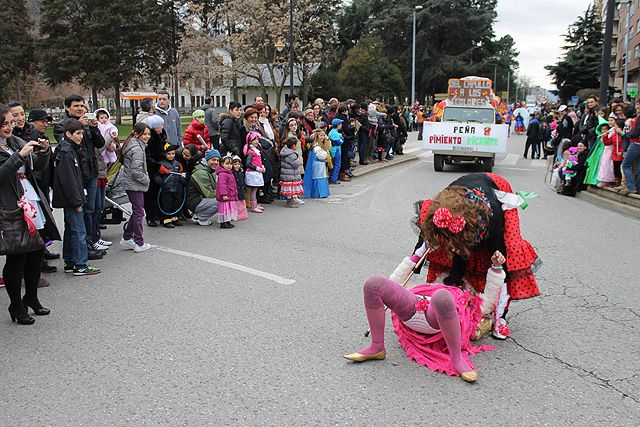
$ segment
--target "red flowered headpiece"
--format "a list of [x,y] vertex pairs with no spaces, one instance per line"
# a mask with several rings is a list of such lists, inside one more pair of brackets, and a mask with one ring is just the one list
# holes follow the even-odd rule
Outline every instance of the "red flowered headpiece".
[[464,229],[466,225],[466,219],[462,216],[456,216],[454,217],[450,210],[446,208],[438,208],[434,214],[432,220],[435,226],[439,228],[444,228],[455,234],[460,233]]

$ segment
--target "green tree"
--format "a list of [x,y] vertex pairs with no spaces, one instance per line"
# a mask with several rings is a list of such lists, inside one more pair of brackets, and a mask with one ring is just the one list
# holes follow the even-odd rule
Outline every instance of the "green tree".
[[[7,1],[0,6],[0,45],[3,49],[0,64],[0,99],[11,96],[21,101],[22,95],[21,81],[23,76],[34,70],[35,61],[34,48],[34,40],[29,31],[32,26],[24,1]],[[8,90],[12,83],[14,91]]]
[[359,100],[378,97],[389,98],[403,94],[404,83],[400,69],[381,54],[381,49],[378,42],[370,38],[364,38],[354,47],[348,51],[347,55],[340,68],[339,75],[346,96]]
[[[418,99],[424,95],[446,91],[448,78],[480,73],[493,67],[489,66],[494,56],[494,38],[493,26],[496,16],[496,0],[431,0],[423,4],[424,8],[417,13],[416,49],[417,91]],[[385,0],[356,0],[351,7],[344,8],[342,13],[345,18],[337,22],[341,25],[339,32],[346,34],[341,43],[348,45],[350,41],[368,34],[373,34],[383,41],[382,53],[394,64],[398,66],[405,77],[411,74],[412,23],[415,0],[399,0],[391,5]],[[407,78],[404,94],[408,94],[410,82]],[[362,24],[362,16],[367,16],[366,24]]]
[[564,38],[566,45],[562,48],[565,52],[564,57],[556,64],[545,67],[557,88],[559,97],[566,101],[580,89],[585,88],[594,88],[599,87],[599,79],[602,56],[603,35],[601,19],[594,6],[589,6],[583,14],[569,28]]
[[513,39],[510,35],[506,35],[501,38],[493,42],[491,49],[493,55],[491,60],[487,62],[483,72],[483,76],[493,79],[495,73],[496,79],[493,83],[494,91],[499,92],[506,91],[508,87],[511,89],[515,88],[516,77],[519,64],[516,58],[519,54],[515,47],[515,43]]
[[[134,78],[144,76],[157,68],[156,59],[159,55],[160,45],[157,40],[163,38],[163,31],[156,26],[153,18],[159,14],[159,6],[154,0],[118,0],[107,2],[96,0],[83,1],[73,0],[43,0],[42,5],[41,32],[43,36],[40,44],[43,70],[50,85],[77,79],[80,84],[91,89],[94,106],[97,106],[97,92],[108,89],[114,89],[114,96],[118,101],[120,88]],[[120,120],[119,102],[116,102],[118,120]]]

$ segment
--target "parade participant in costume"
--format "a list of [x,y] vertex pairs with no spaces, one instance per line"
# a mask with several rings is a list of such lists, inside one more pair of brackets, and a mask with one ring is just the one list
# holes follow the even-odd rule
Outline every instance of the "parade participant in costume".
[[[428,200],[415,204],[419,211],[419,221],[422,231],[417,247],[421,246],[424,239],[429,246],[438,249],[429,253],[426,259],[429,263],[427,282],[432,283],[441,275],[445,275],[444,284],[462,287],[468,284],[477,292],[483,292],[486,280],[485,274],[489,266],[490,254],[499,251],[505,255],[507,260],[505,267],[508,294],[512,300],[524,299],[539,295],[539,290],[531,267],[538,257],[530,243],[522,238],[520,232],[520,222],[517,207],[525,204],[522,198],[514,194],[511,186],[505,178],[495,174],[476,173],[463,176],[452,183],[438,194],[433,200]],[[454,218],[463,216],[468,225],[461,234],[453,232],[450,228],[445,226],[450,220],[446,217],[441,221],[432,221],[434,214],[439,208],[446,208]],[[503,318],[499,323],[506,324]]]
[[332,160],[333,166],[332,170],[330,171],[329,182],[333,184],[338,182],[341,163],[341,147],[344,142],[344,138],[340,132],[342,125],[342,120],[338,119],[332,119],[332,128],[328,136],[332,144],[331,150],[330,152]]
[[524,120],[521,114],[519,113],[518,113],[515,118],[515,126],[514,130],[517,135],[519,135],[523,134],[526,130],[524,124]]
[[235,226],[230,221],[236,221],[238,217],[237,203],[238,199],[238,191],[235,178],[232,171],[233,165],[233,153],[228,153],[222,159],[219,166],[216,167],[217,182],[216,189],[216,198],[219,204],[218,217],[218,221],[220,224],[220,228],[226,229],[230,229]]
[[259,139],[260,135],[258,132],[252,131],[246,135],[246,144],[243,151],[246,160],[245,163],[246,168],[245,177],[245,182],[248,189],[248,196],[250,201],[251,211],[257,213],[262,213],[264,209],[257,201],[257,195],[258,189],[264,185],[264,181],[263,174],[266,170],[262,162],[262,151]]
[[[355,353],[344,355],[346,359],[356,362],[386,359],[386,351],[384,342],[385,306],[390,309],[395,332],[408,357],[434,371],[462,377],[464,381],[475,382],[477,378],[475,367],[469,356],[493,348],[486,345],[472,346],[471,341],[483,316],[496,311],[504,285],[505,273],[502,268],[506,258],[497,250],[491,258],[491,266],[486,275],[487,289],[484,294],[473,295],[470,291],[464,291],[456,287],[429,283],[415,287],[410,291],[398,284],[414,267],[426,250],[424,245],[410,257],[405,258],[388,279],[381,276],[373,276],[366,281],[364,287],[364,303],[371,334],[371,344]],[[462,215],[451,218],[447,227],[455,233],[474,232],[478,224],[467,223]],[[440,208],[422,224],[426,230],[427,221],[439,223],[447,217],[446,208]]]
[[586,175],[584,179],[584,184],[597,186],[600,182],[598,178],[600,163],[604,150],[604,145],[602,139],[603,127],[607,127],[608,132],[608,121],[602,117],[598,116],[598,125],[595,131],[597,138],[590,151],[589,157],[587,159],[587,166]]
[[281,165],[280,180],[280,195],[286,199],[286,207],[291,208],[298,208],[297,196],[303,195],[304,191],[302,185],[302,178],[299,172],[299,168],[303,161],[300,155],[295,151],[300,142],[297,138],[290,137],[283,141],[283,146],[280,152]]
[[328,183],[327,162],[330,153],[324,148],[328,141],[326,134],[323,129],[315,129],[312,147],[309,153],[306,170],[303,183],[304,195],[305,198],[325,198],[330,196],[330,192]]
[[246,192],[245,175],[244,171],[242,167],[242,159],[238,156],[234,155],[232,160],[233,162],[233,172],[236,183],[236,186],[238,194],[237,208],[238,216],[238,220],[244,220],[248,219],[248,213],[246,205]]

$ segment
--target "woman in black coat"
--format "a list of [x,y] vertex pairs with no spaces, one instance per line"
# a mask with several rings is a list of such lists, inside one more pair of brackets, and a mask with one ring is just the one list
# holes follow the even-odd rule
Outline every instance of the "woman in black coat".
[[[18,203],[23,196],[35,206],[37,213],[33,223],[40,234],[48,236],[51,240],[62,240],[59,233],[45,197],[39,188],[32,169],[40,167],[43,160],[47,161],[48,157],[41,157],[33,153],[34,147],[39,143],[35,141],[26,142],[12,135],[13,121],[11,113],[6,106],[0,104],[0,209],[6,211],[15,211],[18,207]],[[25,325],[33,324],[35,320],[28,314],[27,310],[30,306],[36,315],[47,315],[51,312],[40,304],[37,294],[37,287],[40,276],[44,250],[44,243],[41,248],[31,252],[23,253],[7,254],[3,274],[5,285],[10,301],[9,312],[12,320]],[[25,285],[25,295],[21,300],[21,285],[24,278]]]

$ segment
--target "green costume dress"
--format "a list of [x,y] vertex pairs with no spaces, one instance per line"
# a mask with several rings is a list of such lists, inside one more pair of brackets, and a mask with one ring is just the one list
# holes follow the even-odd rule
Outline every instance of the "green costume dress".
[[608,125],[608,121],[601,117],[597,117],[599,122],[595,132],[598,136],[595,146],[592,149],[587,160],[587,166],[586,175],[584,180],[584,184],[597,186],[600,182],[598,179],[599,164],[604,150],[604,145],[602,141],[602,133],[601,129],[602,125]]

